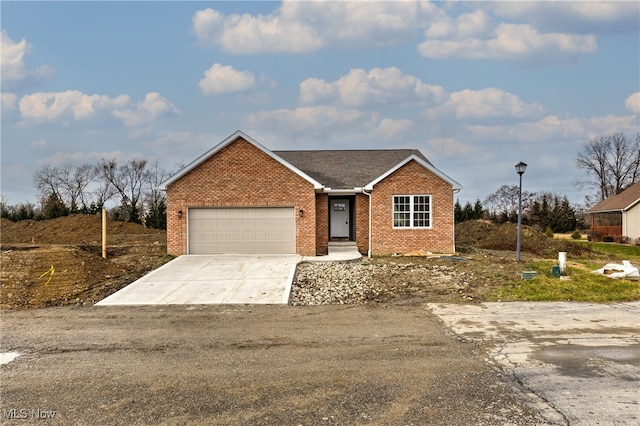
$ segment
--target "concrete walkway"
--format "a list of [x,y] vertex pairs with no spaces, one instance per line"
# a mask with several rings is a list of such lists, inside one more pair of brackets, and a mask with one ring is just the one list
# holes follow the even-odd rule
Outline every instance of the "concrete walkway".
[[481,340],[489,343],[492,348],[489,354],[496,364],[507,374],[513,375],[522,386],[525,398],[553,425],[603,425],[607,424],[636,425],[640,420],[640,302],[604,304],[565,302],[518,302],[514,303],[485,303],[478,305],[428,304],[429,310],[440,317],[463,341]]
[[320,256],[305,256],[303,259],[304,262],[346,262],[359,260],[363,257],[359,251],[356,244],[351,241],[346,242],[329,242],[328,255]]
[[182,255],[99,302],[96,306],[123,305],[192,304],[287,304],[296,267],[303,257],[297,255]]

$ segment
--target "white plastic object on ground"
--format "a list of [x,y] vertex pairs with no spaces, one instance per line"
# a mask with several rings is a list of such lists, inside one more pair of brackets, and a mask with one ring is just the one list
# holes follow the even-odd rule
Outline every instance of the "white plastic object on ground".
[[623,259],[622,264],[615,264],[613,263],[607,264],[603,267],[597,270],[593,271],[593,273],[598,273],[613,278],[640,277],[640,274],[638,268],[633,266],[629,261]]

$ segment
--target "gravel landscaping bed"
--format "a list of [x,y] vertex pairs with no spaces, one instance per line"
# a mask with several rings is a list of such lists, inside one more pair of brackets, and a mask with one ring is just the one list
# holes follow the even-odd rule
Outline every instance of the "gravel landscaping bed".
[[460,301],[470,301],[474,299],[471,293],[473,275],[449,265],[422,263],[398,263],[391,261],[372,262],[363,261],[344,263],[303,263],[298,266],[292,285],[290,305],[365,304],[371,302],[382,302],[395,298],[410,295],[429,296],[430,301],[449,301],[453,298]]

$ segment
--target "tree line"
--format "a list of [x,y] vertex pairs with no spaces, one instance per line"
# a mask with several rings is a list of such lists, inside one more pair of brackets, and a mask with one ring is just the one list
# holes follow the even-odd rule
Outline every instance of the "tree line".
[[[523,205],[522,224],[535,227],[544,232],[563,233],[587,228],[584,212],[570,204],[566,196],[550,193],[543,193],[539,194],[523,191],[522,195]],[[517,222],[518,210],[518,201],[519,185],[503,185],[495,192],[487,197],[483,204],[478,198],[473,206],[468,201],[463,208],[457,199],[454,208],[455,219],[456,223],[472,220],[484,219],[496,223]]]
[[[611,135],[593,138],[586,142],[576,158],[576,166],[584,172],[584,178],[576,183],[577,188],[591,188],[594,193],[585,200],[585,205],[594,205],[598,202],[619,193],[640,180],[640,133],[633,139],[619,132]],[[528,225],[537,227],[541,230],[561,233],[587,228],[585,207],[571,205],[566,196],[552,193],[534,193],[522,191],[522,223]],[[457,200],[454,208],[455,222],[462,222],[468,220],[486,219],[497,223],[517,222],[518,210],[519,185],[503,185],[497,191],[490,195],[482,202],[478,199],[473,206],[469,201],[463,208]]]
[[[171,175],[159,167],[157,161],[153,163],[140,159],[134,159],[124,162],[103,159],[97,164],[70,165],[58,166],[44,165],[33,174],[33,182],[38,191],[40,200],[39,207],[29,202],[11,206],[0,196],[0,216],[16,221],[26,219],[48,219],[75,213],[97,214],[110,201],[115,201],[115,206],[109,209],[111,219],[141,223],[148,227],[166,229],[166,194],[158,189],[159,185]],[[620,132],[610,135],[593,138],[586,142],[576,157],[576,166],[584,172],[584,179],[575,183],[578,188],[590,188],[594,192],[584,201],[587,206],[619,193],[640,179],[640,132],[633,140]],[[586,228],[584,208],[570,205],[565,195],[549,193],[533,193],[522,191],[523,224],[539,227],[542,231],[565,232]],[[500,223],[517,221],[519,186],[504,185],[481,202],[478,198],[473,205],[468,201],[463,207],[457,200],[454,209],[456,222],[478,219],[485,219]]]
[[50,219],[76,213],[93,214],[100,212],[111,200],[115,206],[108,209],[109,215],[113,220],[126,221],[142,224],[151,228],[166,229],[166,194],[158,189],[159,185],[169,177],[169,173],[158,165],[157,160],[154,164],[140,158],[118,163],[115,159],[109,160],[102,159],[98,164],[67,165],[59,166],[44,165],[33,173],[33,183],[39,194],[39,206],[27,203],[11,206],[4,199],[0,200],[0,216],[16,221],[27,219]]

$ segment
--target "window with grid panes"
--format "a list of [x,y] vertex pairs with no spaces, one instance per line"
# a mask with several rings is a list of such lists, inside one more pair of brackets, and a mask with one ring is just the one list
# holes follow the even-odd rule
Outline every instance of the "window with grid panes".
[[395,195],[393,198],[393,228],[429,228],[431,225],[431,208],[430,210],[431,199],[431,195]]

